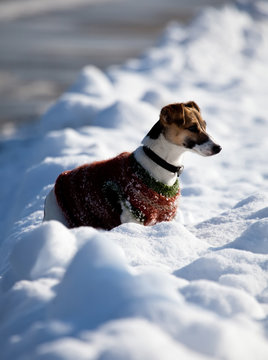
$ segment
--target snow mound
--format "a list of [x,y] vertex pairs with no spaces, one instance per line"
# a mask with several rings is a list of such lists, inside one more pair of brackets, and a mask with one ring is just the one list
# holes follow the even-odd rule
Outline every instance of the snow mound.
[[[187,359],[266,360],[268,356],[268,264],[267,157],[267,100],[268,26],[267,7],[264,1],[239,1],[219,9],[205,9],[187,28],[175,23],[170,24],[157,44],[138,59],[131,59],[125,64],[103,72],[92,66],[82,69],[76,83],[46,112],[37,126],[28,126],[11,139],[3,139],[0,144],[0,200],[0,338],[1,360],[106,359],[126,360],[157,359]],[[121,152],[134,150],[158,118],[161,107],[169,102],[195,100],[200,106],[209,131],[224,149],[217,157],[203,158],[189,153],[185,158],[185,169],[179,180],[182,192],[178,214],[174,221],[147,228],[136,224],[124,224],[108,232],[86,227],[69,230],[55,221],[42,224],[44,199],[52,187],[59,173],[87,162],[109,158]]]
[[268,218],[261,220],[257,221],[248,227],[241,235],[241,236],[228,245],[228,247],[250,251],[254,253],[259,253],[268,254]]
[[106,100],[100,97],[91,97],[85,94],[73,93],[66,93],[45,113],[41,119],[41,130],[43,131],[56,130],[68,127],[74,128],[78,128],[82,126],[86,126],[90,124],[91,119],[97,114],[99,110],[104,108],[106,104],[107,105],[111,103],[111,99],[109,98]]
[[[40,346],[35,353],[35,358],[40,360],[45,359],[60,359],[71,360],[75,358],[85,360],[90,358],[95,359],[104,359],[106,358],[119,360],[132,359],[136,359],[145,360],[150,359],[161,360],[164,358],[171,360],[176,360],[180,358],[187,360],[204,360],[208,357],[198,355],[184,346],[179,344],[175,344],[169,336],[159,328],[151,325],[148,321],[140,319],[129,320],[111,322],[103,326],[96,333],[84,332],[81,339],[75,339],[71,337],[58,340]],[[118,351],[116,344],[120,344],[120,351]],[[134,343],[131,339],[135,339]]]
[[98,113],[91,123],[92,125],[112,128],[119,129],[123,128],[132,129],[136,127],[144,133],[145,129],[142,119],[154,119],[158,117],[158,113],[155,108],[146,103],[140,103],[136,102],[124,101],[119,100],[110,106],[104,109]]
[[134,224],[124,224],[119,227],[112,230],[111,237],[114,241],[125,249],[126,255],[130,264],[137,267],[149,266],[153,268],[162,268],[171,271],[189,262],[198,257],[207,250],[208,246],[206,242],[201,240],[196,237],[182,225],[178,223],[160,223],[153,227],[144,227]]
[[217,313],[224,317],[231,317],[238,314],[245,314],[250,317],[258,319],[262,319],[265,317],[265,313],[259,303],[251,296],[244,291],[237,289],[221,285],[211,281],[203,280],[194,281],[190,284],[182,288],[180,291],[184,296],[187,301]]
[[48,222],[50,223],[45,223],[31,231],[26,232],[20,240],[15,246],[10,256],[10,263],[13,275],[15,277],[14,282],[22,279],[35,280],[41,277],[53,277],[57,272],[66,267],[69,261],[76,251],[76,244],[75,239],[69,231],[61,224],[57,222]]
[[110,97],[113,92],[113,88],[112,84],[106,75],[99,69],[93,66],[86,66],[80,73],[76,81],[69,90],[70,93],[79,93],[94,97],[103,97],[107,96]]

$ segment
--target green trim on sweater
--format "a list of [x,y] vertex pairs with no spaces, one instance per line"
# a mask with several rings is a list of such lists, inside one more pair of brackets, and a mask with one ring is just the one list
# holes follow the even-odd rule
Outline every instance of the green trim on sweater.
[[167,198],[171,198],[177,195],[179,191],[179,182],[177,178],[176,182],[171,186],[169,186],[160,182],[156,180],[139,164],[135,158],[133,152],[130,156],[131,164],[139,178],[142,179],[143,183],[150,188],[159,194],[166,197]]

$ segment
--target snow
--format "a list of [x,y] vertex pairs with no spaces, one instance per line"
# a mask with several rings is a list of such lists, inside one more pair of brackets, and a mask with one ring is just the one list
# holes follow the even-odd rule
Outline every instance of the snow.
[[[0,146],[1,201],[0,216],[1,231],[0,252],[0,338],[1,360],[46,359],[162,359],[268,359],[268,279],[267,142],[265,136],[267,129],[268,40],[267,7],[265,2],[240,1],[219,9],[206,9],[187,28],[174,23],[167,28],[156,46],[137,59],[130,59],[127,63],[103,72],[91,66],[83,69],[77,81],[44,115],[37,124],[22,128],[15,137],[2,139]],[[132,223],[122,225],[109,232],[86,227],[69,230],[56,221],[42,223],[44,200],[59,173],[84,163],[111,157],[121,152],[134,150],[153,124],[158,120],[160,108],[170,102],[196,100],[208,125],[208,130],[223,148],[221,153],[209,159],[190,153],[185,160],[185,170],[180,179],[182,194],[178,215],[174,221],[145,227]]]

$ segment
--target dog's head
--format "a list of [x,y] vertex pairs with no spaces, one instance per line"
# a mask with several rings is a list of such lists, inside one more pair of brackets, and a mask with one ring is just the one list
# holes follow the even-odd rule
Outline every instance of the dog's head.
[[206,123],[201,116],[200,109],[196,103],[192,101],[185,103],[177,103],[168,105],[161,109],[160,119],[151,130],[148,134],[152,139],[158,137],[161,132],[169,142],[170,142],[186,149],[197,153],[204,156],[210,156],[219,153],[221,150],[221,146],[215,143],[206,131]]

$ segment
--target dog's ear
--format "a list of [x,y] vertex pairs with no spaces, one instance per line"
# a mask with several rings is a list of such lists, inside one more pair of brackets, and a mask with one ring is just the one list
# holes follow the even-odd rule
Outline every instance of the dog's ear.
[[163,131],[164,127],[160,120],[151,128],[152,129],[148,132],[147,136],[151,138],[152,139],[157,139]]
[[178,125],[183,125],[184,123],[184,104],[180,103],[176,103],[178,104],[172,104],[168,105],[163,108],[162,109],[160,115],[160,122],[165,126],[167,126],[173,123],[175,123]]
[[168,106],[163,107],[160,113],[160,121],[162,125],[166,126],[170,121],[170,117],[169,110]]
[[193,101],[190,101],[184,104],[186,107],[187,107],[196,109],[199,113],[200,111],[200,109],[198,105]]

